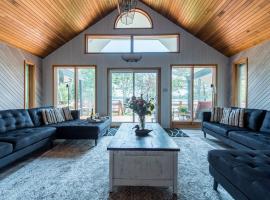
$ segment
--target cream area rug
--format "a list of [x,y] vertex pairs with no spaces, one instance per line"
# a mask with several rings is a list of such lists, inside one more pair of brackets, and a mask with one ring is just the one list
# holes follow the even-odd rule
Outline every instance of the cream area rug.
[[[118,200],[163,200],[176,199],[172,194],[172,190],[168,188],[136,187],[121,187],[115,192],[111,194],[108,192],[109,184],[108,178],[109,174],[109,160],[106,148],[108,144],[113,137],[108,136],[101,139],[96,147],[91,146],[90,141],[66,141],[59,143],[53,148],[41,154],[35,155],[21,162],[14,165],[0,174],[0,199],[7,200],[103,200],[107,199]],[[230,200],[233,198],[220,186],[217,192],[212,189],[213,180],[209,173],[208,169],[207,152],[218,147],[208,144],[205,139],[197,137],[175,137],[175,141],[181,149],[178,160],[178,194],[177,199],[188,200]]]

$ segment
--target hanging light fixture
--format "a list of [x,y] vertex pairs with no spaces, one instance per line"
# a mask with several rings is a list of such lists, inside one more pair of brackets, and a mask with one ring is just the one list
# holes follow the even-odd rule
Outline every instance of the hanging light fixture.
[[135,13],[135,9],[137,4],[137,0],[119,0],[118,3],[118,10],[120,18],[121,23],[126,24],[124,25],[129,25],[133,23],[133,21]]

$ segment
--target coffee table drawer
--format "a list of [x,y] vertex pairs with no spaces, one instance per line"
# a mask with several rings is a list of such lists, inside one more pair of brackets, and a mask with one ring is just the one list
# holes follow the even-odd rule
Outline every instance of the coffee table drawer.
[[114,166],[113,177],[117,179],[140,179],[144,180],[149,179],[170,179],[173,177],[173,173],[172,166],[173,156],[172,152],[152,151],[118,151],[113,153],[113,158]]

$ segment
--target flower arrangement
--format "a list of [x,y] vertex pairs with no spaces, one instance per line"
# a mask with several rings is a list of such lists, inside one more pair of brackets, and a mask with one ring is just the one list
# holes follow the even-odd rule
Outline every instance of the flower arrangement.
[[136,113],[139,117],[141,128],[142,129],[146,128],[145,127],[145,116],[147,115],[151,115],[154,110],[155,106],[153,102],[154,100],[153,98],[149,98],[151,99],[147,101],[143,99],[142,94],[141,97],[134,97],[136,96],[131,97],[127,105],[127,109],[128,108],[132,109],[134,113]]

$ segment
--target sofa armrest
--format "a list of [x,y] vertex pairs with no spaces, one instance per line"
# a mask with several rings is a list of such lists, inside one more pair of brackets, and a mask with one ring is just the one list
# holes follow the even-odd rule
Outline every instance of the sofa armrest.
[[202,112],[202,121],[204,122],[206,122],[204,121],[209,122],[211,118],[211,112]]
[[71,110],[71,114],[74,120],[80,119],[80,111],[78,110]]

